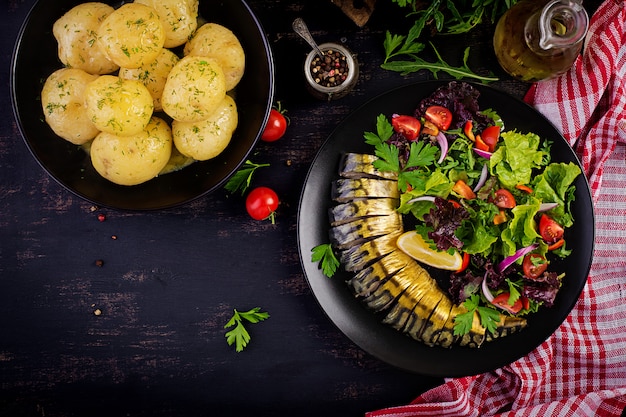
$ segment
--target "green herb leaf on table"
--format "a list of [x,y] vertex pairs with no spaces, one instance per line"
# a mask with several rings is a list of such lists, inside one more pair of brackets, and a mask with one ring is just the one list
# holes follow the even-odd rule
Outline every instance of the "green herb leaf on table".
[[229,320],[224,327],[226,329],[235,326],[234,328],[228,331],[225,335],[228,345],[235,345],[236,352],[241,352],[248,344],[251,338],[249,333],[243,324],[244,320],[250,323],[257,323],[270,317],[267,312],[261,312],[259,306],[246,312],[240,312],[235,308],[233,315]]
[[320,244],[312,249],[312,253],[311,258],[312,262],[319,262],[324,275],[330,278],[330,277],[334,276],[335,273],[340,264],[339,260],[336,257],[330,244]]
[[271,165],[267,164],[256,164],[249,160],[246,160],[242,167],[228,180],[224,187],[228,191],[233,194],[239,192],[243,196],[245,192],[249,187],[251,183],[252,177],[254,173],[258,169],[262,167],[267,167]]

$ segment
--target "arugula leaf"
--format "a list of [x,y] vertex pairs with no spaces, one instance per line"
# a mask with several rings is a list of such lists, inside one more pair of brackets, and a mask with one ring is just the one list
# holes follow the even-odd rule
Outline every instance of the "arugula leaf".
[[[467,62],[469,57],[470,48],[468,47],[464,50],[463,65],[456,67],[451,65],[444,61],[437,49],[431,44],[431,46],[436,55],[437,59],[435,62],[429,62],[415,55],[414,52],[408,53],[395,52],[391,51],[386,51],[386,60],[381,64],[381,68],[397,72],[404,76],[422,70],[428,70],[437,78],[440,71],[444,72],[457,79],[472,78],[484,82],[489,82],[498,81],[497,77],[491,75],[485,76],[474,73],[469,67]],[[390,57],[403,54],[408,55],[412,60],[396,61],[389,61]]]
[[247,159],[244,164],[227,182],[224,187],[228,191],[233,194],[238,191],[239,191],[242,196],[249,187],[254,173],[258,168],[271,166],[268,164],[258,164],[254,163]]
[[[391,0],[401,7],[411,9],[407,16],[415,19],[414,23],[406,36],[387,33],[383,45],[386,56],[382,68],[402,73],[403,75],[421,70],[430,70],[436,78],[439,71],[446,72],[456,78],[474,78],[484,82],[490,82],[498,79],[491,74],[487,76],[481,76],[473,72],[467,65],[467,58],[469,54],[469,47],[464,53],[463,65],[459,67],[454,67],[447,64],[434,47],[437,58],[437,62],[428,62],[417,56],[424,48],[424,44],[418,41],[426,25],[433,24],[437,32],[448,35],[457,35],[467,33],[486,19],[494,22],[518,0],[475,0],[471,1],[433,0],[426,8],[418,10],[418,7],[424,7],[426,2],[418,0]],[[402,61],[392,61],[392,59],[405,56],[407,60]]]
[[312,253],[311,258],[312,262],[320,262],[322,271],[326,277],[333,277],[335,273],[340,264],[339,260],[336,257],[330,244],[320,244],[312,249]]
[[241,352],[248,344],[251,338],[250,335],[242,322],[245,320],[251,323],[257,323],[270,317],[267,312],[261,312],[259,306],[246,312],[240,312],[235,308],[233,315],[229,320],[224,327],[226,329],[235,326],[232,330],[228,331],[225,335],[228,345],[232,345],[235,344],[236,348],[236,352]]

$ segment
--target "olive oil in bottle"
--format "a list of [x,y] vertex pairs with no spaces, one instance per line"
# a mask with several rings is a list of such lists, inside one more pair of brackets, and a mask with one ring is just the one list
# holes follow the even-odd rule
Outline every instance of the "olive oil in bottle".
[[513,77],[526,82],[533,82],[554,77],[563,73],[569,69],[580,52],[588,26],[588,15],[580,3],[574,0],[522,0],[506,12],[497,23],[493,40],[495,53],[502,68]]

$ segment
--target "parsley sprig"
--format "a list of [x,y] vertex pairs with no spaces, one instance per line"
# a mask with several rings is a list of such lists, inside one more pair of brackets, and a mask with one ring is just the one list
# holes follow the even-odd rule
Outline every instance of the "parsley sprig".
[[224,327],[226,329],[235,326],[234,328],[228,331],[225,335],[228,344],[231,345],[235,344],[236,352],[241,352],[248,344],[251,338],[247,330],[243,324],[244,320],[250,323],[257,323],[270,317],[267,312],[261,312],[259,306],[246,312],[240,312],[236,309],[234,309],[234,314],[226,324]]
[[336,257],[330,244],[320,244],[312,249],[312,253],[311,258],[312,262],[319,262],[321,268],[324,275],[330,278],[330,277],[334,276],[335,273],[340,264],[339,260]]
[[391,137],[393,133],[393,127],[385,115],[380,114],[377,118],[376,127],[376,132],[364,132],[365,142],[375,147],[375,154],[379,159],[374,162],[374,167],[382,171],[390,171],[398,173],[398,183],[399,187],[402,192],[406,191],[407,185],[422,181],[424,173],[420,170],[414,168],[422,167],[426,167],[434,163],[439,148],[427,142],[421,141],[412,142],[410,146],[408,158],[404,164],[400,164],[399,151],[398,147],[387,142]]
[[250,186],[253,174],[255,173],[257,169],[270,166],[269,164],[257,164],[247,159],[242,166],[227,182],[224,187],[228,191],[233,194],[239,192],[243,196],[245,192]]
[[494,334],[501,317],[499,312],[493,308],[481,305],[481,300],[479,294],[473,294],[464,301],[463,305],[468,311],[464,313],[457,315],[454,320],[454,334],[461,336],[469,333],[472,327],[475,313],[478,313],[481,325],[488,331]]

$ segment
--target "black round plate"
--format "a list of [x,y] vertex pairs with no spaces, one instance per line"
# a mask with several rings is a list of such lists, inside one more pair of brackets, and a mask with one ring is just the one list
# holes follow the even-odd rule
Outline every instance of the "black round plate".
[[[136,210],[148,210],[165,208],[183,204],[220,188],[245,160],[259,139],[272,106],[274,91],[274,72],[271,51],[263,29],[248,5],[242,0],[200,0],[199,14],[213,22],[221,24],[232,30],[239,39],[246,54],[246,71],[235,92],[239,116],[239,124],[227,149],[217,157],[208,161],[199,162],[177,172],[161,176],[140,185],[128,187],[117,185],[104,179],[95,171],[87,154],[80,148],[56,136],[44,121],[40,98],[41,89],[44,81],[52,72],[62,67],[57,55],[57,44],[52,32],[53,23],[70,9],[85,1],[77,0],[40,0],[33,7],[23,25],[15,48],[11,71],[11,91],[14,112],[23,137],[32,154],[43,168],[59,183],[77,195],[98,205],[121,209]],[[107,0],[104,3],[116,6],[124,2]]]
[[[582,174],[575,182],[576,189],[572,212],[576,223],[568,231],[568,246],[574,251],[566,262],[553,262],[554,270],[566,273],[563,285],[552,308],[545,308],[528,317],[528,327],[519,333],[483,344],[479,349],[456,346],[449,348],[429,347],[384,324],[358,300],[354,297],[345,282],[349,275],[341,269],[331,279],[322,274],[318,264],[311,261],[311,251],[315,246],[329,242],[329,223],[327,211],[334,204],[331,200],[331,182],[338,178],[338,167],[341,154],[347,152],[373,153],[373,148],[365,143],[363,136],[364,131],[375,131],[376,117],[382,113],[389,117],[394,113],[411,114],[421,99],[431,94],[444,81],[433,81],[405,86],[381,95],[364,105],[344,120],[329,137],[319,151],[310,168],[301,197],[298,218],[298,241],[301,260],[307,280],[317,300],[330,319],[348,338],[365,351],[385,362],[408,371],[435,377],[456,377],[483,373],[506,365],[528,354],[555,332],[574,306],[585,284],[591,263],[594,238],[594,215],[589,185]],[[552,156],[554,162],[573,162],[580,165],[575,153],[552,124],[534,109],[523,102],[499,90],[481,85],[474,85],[480,92],[479,104],[482,109],[492,108],[501,116],[508,130],[531,131],[553,141]]]

